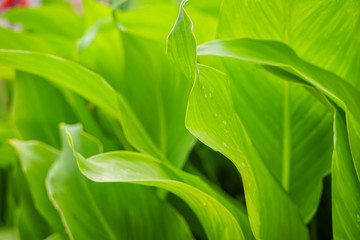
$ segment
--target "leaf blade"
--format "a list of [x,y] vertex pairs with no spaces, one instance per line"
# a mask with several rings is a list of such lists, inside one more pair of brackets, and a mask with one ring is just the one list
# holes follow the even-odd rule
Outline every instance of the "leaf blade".
[[[225,239],[231,239],[235,238],[244,239],[238,224],[235,219],[228,210],[215,199],[196,188],[179,180],[183,174],[179,171],[173,168],[166,166],[159,161],[148,156],[131,152],[114,152],[99,155],[86,159],[78,153],[76,155],[80,168],[85,176],[95,181],[104,182],[128,182],[142,185],[158,187],[172,192],[180,197],[190,205],[203,224],[206,232],[209,239],[218,239],[219,237]],[[217,219],[221,219],[220,223]]]

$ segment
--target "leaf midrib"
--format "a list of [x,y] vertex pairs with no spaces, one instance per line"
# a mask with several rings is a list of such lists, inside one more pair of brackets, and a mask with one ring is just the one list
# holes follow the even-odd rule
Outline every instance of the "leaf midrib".
[[282,184],[284,188],[288,191],[289,191],[290,185],[290,181],[291,153],[291,115],[290,104],[289,83],[285,81],[284,86],[284,112],[283,117],[284,115],[283,124],[283,163],[282,180]]

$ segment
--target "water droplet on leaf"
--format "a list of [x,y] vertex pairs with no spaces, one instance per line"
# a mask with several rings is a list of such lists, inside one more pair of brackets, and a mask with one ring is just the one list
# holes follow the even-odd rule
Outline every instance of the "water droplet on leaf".
[[229,148],[229,147],[225,142],[221,142],[223,143],[221,144],[227,148]]

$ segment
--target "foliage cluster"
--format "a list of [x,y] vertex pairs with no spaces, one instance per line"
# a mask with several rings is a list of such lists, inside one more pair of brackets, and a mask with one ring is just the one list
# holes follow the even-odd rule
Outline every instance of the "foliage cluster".
[[271,0],[195,0],[178,2],[169,0],[116,0],[108,4],[87,0],[76,10],[63,0],[46,0],[41,6],[30,8],[14,8],[1,13],[0,45],[0,239],[73,239],[78,240],[139,239],[212,239],[346,239],[355,240],[360,238],[360,4],[358,0]]

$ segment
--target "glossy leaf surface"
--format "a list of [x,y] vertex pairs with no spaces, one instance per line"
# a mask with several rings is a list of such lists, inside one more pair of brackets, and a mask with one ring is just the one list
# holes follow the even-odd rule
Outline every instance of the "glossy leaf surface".
[[[148,156],[129,152],[114,152],[95,156],[86,160],[81,154],[76,154],[80,168],[87,177],[98,182],[128,182],[148,186],[155,186],[172,192],[182,198],[194,211],[203,225],[209,239],[216,239],[220,237],[226,239],[230,239],[234,237],[244,239],[243,234],[235,218],[224,205],[215,199],[210,194],[220,196],[199,179],[176,169]],[[246,226],[246,221],[242,212],[233,207],[235,215],[237,211],[239,224]],[[226,205],[232,206],[223,197],[222,200]]]
[[[47,177],[46,183],[50,198],[62,217],[65,226],[69,235],[75,239],[91,238],[108,239],[170,239],[192,239],[188,229],[183,219],[170,207],[159,199],[152,190],[139,187],[133,187],[125,184],[109,183],[96,183],[87,179],[80,173],[75,159],[69,146],[66,131],[71,135],[72,142],[76,150],[87,156],[90,156],[100,152],[101,147],[97,140],[88,135],[83,133],[79,125],[63,126],[61,131],[63,147],[59,157],[55,163],[51,168]],[[166,227],[166,231],[159,231],[153,226]],[[131,222],[131,220],[141,216],[142,221]],[[69,195],[70,192],[78,197],[74,198]],[[88,228],[91,224],[92,228]]]

